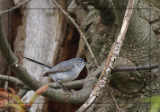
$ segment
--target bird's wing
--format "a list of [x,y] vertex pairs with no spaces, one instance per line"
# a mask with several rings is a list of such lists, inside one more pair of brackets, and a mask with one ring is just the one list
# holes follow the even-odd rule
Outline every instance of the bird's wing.
[[42,76],[48,76],[48,74],[62,72],[64,72],[72,70],[74,67],[74,65],[73,64],[68,62],[69,61],[64,61],[60,63],[55,66],[51,69],[47,70],[47,72]]

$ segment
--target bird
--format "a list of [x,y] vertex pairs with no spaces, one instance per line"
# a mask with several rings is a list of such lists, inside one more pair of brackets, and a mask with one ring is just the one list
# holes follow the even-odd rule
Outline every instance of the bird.
[[66,90],[67,88],[63,86],[62,82],[63,83],[65,83],[71,81],[75,79],[79,76],[80,73],[87,64],[88,64],[90,63],[86,62],[81,58],[73,58],[69,60],[65,61],[63,61],[54,66],[49,66],[37,61],[30,58],[24,57],[22,57],[32,62],[42,66],[44,67],[46,71],[45,74],[41,75],[44,77],[48,77],[47,76],[51,78],[54,82],[58,83],[62,88]]

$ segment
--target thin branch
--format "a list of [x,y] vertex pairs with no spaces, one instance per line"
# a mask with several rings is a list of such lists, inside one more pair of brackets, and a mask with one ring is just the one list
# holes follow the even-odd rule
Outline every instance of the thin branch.
[[10,76],[2,75],[0,75],[0,80],[7,81],[11,82],[17,85],[24,85],[24,83],[18,79],[14,77]]
[[[111,71],[111,73],[120,72],[136,71],[144,70],[148,70],[157,69],[159,66],[159,64],[155,64],[151,65],[147,65],[141,66],[127,67],[114,67]],[[93,77],[99,78],[101,74],[100,74],[103,69],[102,67],[104,66],[100,66],[95,72],[94,70],[94,74]]]
[[153,69],[158,68],[159,64],[154,64],[152,65],[139,66],[131,67],[117,67],[113,68],[112,72],[120,72],[133,71],[145,70],[149,70]]
[[11,76],[1,75],[0,76],[0,80],[4,81],[8,81],[17,85],[17,86],[22,88],[22,91],[21,88],[17,95],[21,97],[22,97],[30,90],[26,85],[25,86],[23,82],[16,78]]
[[132,14],[135,1],[136,0],[129,0],[128,3],[127,7],[123,21],[121,29],[116,42],[114,42],[108,55],[108,56],[104,70],[103,70],[101,75],[98,81],[98,82],[90,95],[90,96],[84,104],[79,108],[77,112],[83,112],[88,109],[88,108],[95,100],[101,93],[102,90],[108,86],[107,82],[108,82],[109,75],[111,75],[111,69],[113,68],[114,64],[115,61],[119,54],[124,41],[125,37],[128,27],[131,17]]
[[110,86],[110,93],[115,104],[118,112],[121,112],[121,109],[120,109],[118,104],[114,96],[113,90]]
[[[0,80],[4,81],[8,81],[17,85],[17,86],[21,88],[17,95],[21,97],[22,97],[30,90],[23,82],[16,78],[11,76],[1,75],[0,76]],[[23,90],[23,91],[22,92],[22,90]]]
[[2,11],[1,10],[0,15],[2,15],[6,13],[10,12],[16,9],[17,9],[27,3],[31,1],[32,0],[27,0],[25,1],[24,1],[21,3],[7,10]]
[[64,10],[63,9],[56,1],[57,0],[52,0],[53,2],[63,13],[74,25],[77,29],[84,41],[89,51],[97,66],[99,67],[99,64],[95,57],[89,44],[83,32],[79,26],[71,16]]
[[22,90],[21,88],[17,94],[17,97],[18,95],[21,99],[30,89],[28,88],[23,88]]

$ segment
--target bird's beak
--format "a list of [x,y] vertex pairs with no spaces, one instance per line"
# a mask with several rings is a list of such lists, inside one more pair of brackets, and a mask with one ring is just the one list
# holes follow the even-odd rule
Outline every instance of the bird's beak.
[[91,63],[85,62],[86,65],[89,64]]

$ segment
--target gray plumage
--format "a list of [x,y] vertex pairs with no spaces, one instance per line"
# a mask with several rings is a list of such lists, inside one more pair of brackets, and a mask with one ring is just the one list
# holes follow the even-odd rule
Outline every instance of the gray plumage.
[[44,76],[49,76],[50,78],[56,82],[60,83],[72,81],[72,80],[76,79],[87,63],[87,61],[86,63],[83,59],[79,58],[73,58],[69,60],[61,62],[58,64],[52,67],[48,66],[44,64],[29,58],[23,57],[26,59],[33,62],[48,68],[49,69],[45,71],[47,72],[42,76],[46,77]]

